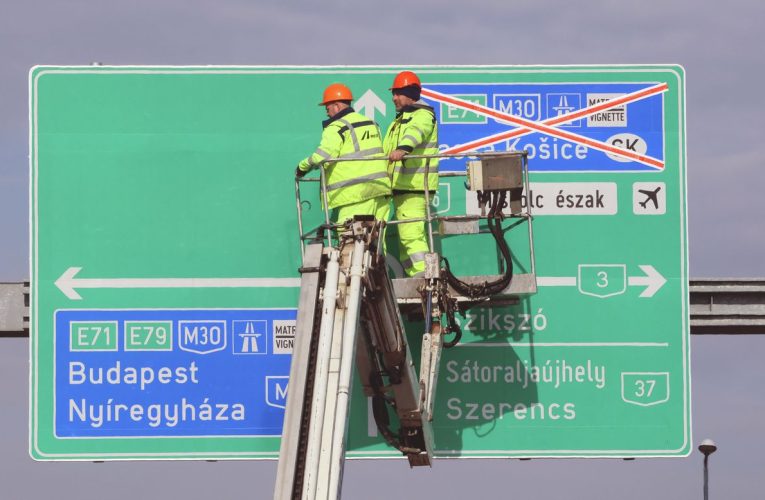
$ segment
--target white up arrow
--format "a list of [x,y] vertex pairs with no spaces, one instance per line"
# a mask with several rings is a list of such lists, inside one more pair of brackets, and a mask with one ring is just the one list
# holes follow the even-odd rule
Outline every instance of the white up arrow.
[[368,118],[374,120],[375,118],[375,110],[378,110],[384,117],[386,114],[386,104],[369,88],[355,103],[355,110],[363,114]]
[[289,287],[296,288],[300,287],[300,278],[123,278],[101,279],[87,279],[75,277],[81,269],[80,267],[69,267],[54,284],[71,300],[78,300],[82,298],[76,290],[86,288],[109,289],[119,288],[128,289],[155,288],[249,288],[272,287]]

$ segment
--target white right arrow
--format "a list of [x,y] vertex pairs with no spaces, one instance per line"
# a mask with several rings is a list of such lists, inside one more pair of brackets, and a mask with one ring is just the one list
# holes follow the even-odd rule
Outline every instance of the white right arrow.
[[668,281],[651,265],[640,265],[638,266],[645,274],[645,276],[630,276],[627,283],[631,286],[646,286],[639,296],[650,298]]
[[[650,298],[668,281],[651,265],[637,265],[645,274],[644,276],[628,276],[628,286],[645,286],[646,288],[640,293],[639,297],[644,298]],[[554,277],[556,276],[544,277],[536,277],[537,285],[541,287],[554,287],[577,286],[577,277]]]
[[359,112],[363,114],[368,118],[374,120],[375,118],[375,110],[378,110],[384,117],[386,114],[386,104],[369,88],[360,98],[356,100],[354,108]]

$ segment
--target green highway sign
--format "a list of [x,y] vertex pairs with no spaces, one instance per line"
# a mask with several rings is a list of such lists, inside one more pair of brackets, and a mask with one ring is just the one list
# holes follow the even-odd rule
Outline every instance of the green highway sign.
[[[39,67],[30,71],[31,267],[31,325],[30,454],[40,460],[277,458],[298,300],[300,251],[294,197],[293,167],[317,146],[325,110],[316,104],[327,84],[341,80],[354,91],[356,109],[387,127],[395,115],[388,90],[397,67]],[[527,150],[531,185],[523,201],[533,215],[537,293],[510,305],[488,305],[464,311],[462,342],[443,353],[433,424],[438,457],[612,457],[685,456],[691,451],[684,70],[677,65],[493,67],[413,67],[423,82],[423,98],[435,109],[443,152]],[[497,253],[489,234],[439,237],[436,246],[459,275],[496,274]],[[348,457],[399,457],[377,434],[367,400],[357,385],[352,402]],[[458,177],[444,177],[432,205],[440,215],[477,213],[477,203]],[[527,232],[517,228],[507,232],[517,273],[530,272]],[[323,217],[314,183],[304,190],[305,225],[318,224]],[[442,160],[442,171],[465,171],[465,158]],[[412,324],[407,333],[413,350],[418,350],[422,325]],[[395,247],[395,231],[389,231],[389,249]]]

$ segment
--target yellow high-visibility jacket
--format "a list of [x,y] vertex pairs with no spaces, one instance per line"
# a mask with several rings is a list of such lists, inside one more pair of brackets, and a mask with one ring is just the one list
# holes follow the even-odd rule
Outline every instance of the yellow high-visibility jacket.
[[[320,145],[313,153],[298,164],[299,170],[306,171],[323,166],[326,176],[328,207],[333,208],[363,201],[380,196],[390,195],[391,191],[390,179],[387,169],[387,161],[382,155],[383,151],[379,126],[375,122],[356,112],[351,108],[347,108],[324,122]],[[382,159],[359,161],[340,161],[344,158],[362,158],[377,154]]]
[[[383,147],[386,155],[397,149],[406,151],[410,154],[419,155],[438,154],[438,133],[435,115],[432,107],[419,101],[401,110],[389,128],[383,141]],[[401,162],[393,162],[388,165],[388,170],[392,178],[392,190],[397,191],[424,191],[425,171],[428,164],[428,190],[432,193],[438,189],[438,159],[405,159]]]

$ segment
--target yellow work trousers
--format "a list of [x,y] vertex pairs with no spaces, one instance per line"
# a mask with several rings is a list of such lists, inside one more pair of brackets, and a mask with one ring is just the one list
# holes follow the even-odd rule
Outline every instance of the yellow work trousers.
[[[349,219],[351,219],[356,215],[373,215],[375,219],[387,222],[390,214],[390,196],[380,196],[368,200],[335,208],[331,213],[333,221],[337,223],[342,223]],[[383,237],[383,245],[382,252],[386,253],[385,232],[383,229],[382,239]]]
[[333,220],[337,223],[344,223],[347,219],[351,219],[356,215],[372,215],[379,220],[387,221],[390,213],[390,196],[380,196],[360,202],[346,205],[335,208],[332,212]]
[[[399,236],[399,259],[408,277],[414,277],[425,272],[425,254],[429,252],[428,239],[424,221],[405,223],[397,225]],[[394,220],[422,219],[426,217],[425,193],[414,193],[393,194]]]

